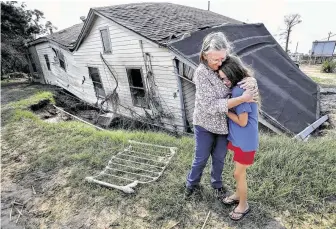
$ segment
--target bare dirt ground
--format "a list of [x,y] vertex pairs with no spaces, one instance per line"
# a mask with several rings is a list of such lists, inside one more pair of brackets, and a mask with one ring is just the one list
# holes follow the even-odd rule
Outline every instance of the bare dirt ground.
[[321,86],[321,99],[320,103],[321,107],[321,115],[327,115],[329,116],[329,120],[323,125],[326,127],[331,130],[336,128],[336,73],[323,73],[320,71],[321,67],[321,65],[304,65],[300,66],[300,68],[304,73],[310,77]]
[[300,68],[303,72],[313,79],[313,80],[321,85],[321,86],[326,87],[336,87],[336,73],[325,73],[321,72],[321,65],[301,65]]
[[40,90],[44,90],[46,88],[45,85],[37,84],[31,84],[26,81],[28,80],[17,80],[16,82],[6,83],[3,85],[1,85],[1,105],[4,105],[14,101],[19,101],[19,100],[27,98],[35,93]]

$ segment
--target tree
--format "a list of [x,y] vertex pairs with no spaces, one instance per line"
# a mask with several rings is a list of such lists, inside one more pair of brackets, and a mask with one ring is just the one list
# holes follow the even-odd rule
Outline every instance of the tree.
[[290,35],[294,26],[302,22],[301,17],[299,14],[289,14],[284,17],[284,22],[286,27],[284,32],[280,34],[282,35],[281,36],[285,38],[286,41],[285,46],[285,51],[288,52],[288,46],[290,39]]
[[16,1],[8,1],[6,2],[1,2],[1,71],[2,75],[8,73],[18,71],[28,72],[28,61],[26,55],[26,49],[25,45],[28,41],[32,40],[39,34],[44,34],[46,31],[45,25],[41,24],[41,19],[44,19],[44,13],[36,9],[34,10],[30,10],[26,9],[25,3],[20,4]]
[[45,28],[50,31],[50,35],[52,33],[53,29],[57,30],[57,27],[53,25],[50,21],[47,21],[45,25]]

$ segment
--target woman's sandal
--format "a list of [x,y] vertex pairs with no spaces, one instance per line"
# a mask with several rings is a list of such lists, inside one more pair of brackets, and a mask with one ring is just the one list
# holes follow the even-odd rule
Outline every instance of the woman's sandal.
[[231,197],[227,197],[223,199],[222,200],[223,204],[228,205],[232,205],[239,204],[239,200],[230,198]]
[[[250,207],[249,207],[243,212],[235,212],[235,208],[236,209],[235,207],[233,210],[229,215],[230,219],[236,221],[237,221],[241,220],[244,216],[250,212]],[[231,216],[234,214],[239,214],[240,216],[238,218]]]

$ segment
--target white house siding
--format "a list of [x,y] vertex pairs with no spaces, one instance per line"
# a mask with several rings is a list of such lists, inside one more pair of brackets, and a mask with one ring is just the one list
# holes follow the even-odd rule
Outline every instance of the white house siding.
[[[130,108],[139,114],[144,115],[144,111],[142,108],[134,107],[132,101],[126,70],[126,67],[141,67],[143,76],[145,77],[146,72],[139,40],[142,40],[144,52],[150,53],[155,82],[158,88],[158,92],[162,100],[163,109],[168,113],[174,113],[175,120],[166,120],[163,122],[172,123],[182,127],[183,124],[178,87],[173,65],[173,55],[165,48],[160,48],[121,26],[114,23],[107,19],[97,16],[92,25],[91,29],[77,50],[73,55],[77,66],[82,69],[86,69],[85,76],[89,80],[87,68],[92,67],[98,68],[106,94],[110,94],[117,84],[106,66],[101,59],[100,53],[103,53],[103,48],[99,28],[108,27],[111,41],[112,54],[103,54],[103,56],[115,73],[119,84],[117,91],[122,105]],[[118,111],[123,114],[130,115],[129,111],[119,106]],[[171,127],[169,124],[167,127]]]
[[[97,101],[92,83],[86,73],[87,69],[83,68],[79,68],[76,63],[73,56],[69,51],[64,49],[56,44],[48,42],[47,42],[36,45],[36,48],[45,79],[47,84],[57,85],[62,87],[66,89],[75,95],[89,103],[94,103]],[[65,59],[66,71],[62,68],[57,60],[55,53],[52,48],[59,50],[63,53]],[[48,70],[44,55],[48,55],[50,63],[50,71]],[[86,79],[82,84],[83,80],[84,75]]]

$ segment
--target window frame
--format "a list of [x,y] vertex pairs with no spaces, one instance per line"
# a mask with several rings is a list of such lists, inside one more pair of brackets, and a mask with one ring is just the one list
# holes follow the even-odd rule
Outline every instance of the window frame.
[[[101,38],[101,42],[103,51],[103,54],[112,54],[112,44],[110,36],[109,27],[107,26],[103,26],[105,27],[100,27],[98,28],[100,37]],[[102,35],[102,31],[105,30],[107,31],[107,35],[110,49],[109,51],[105,51],[104,44],[103,36]]]
[[[99,70],[99,67],[93,66],[87,66],[88,70],[88,73],[93,85],[94,90],[96,94],[97,99],[98,98],[102,98],[102,99],[106,97],[106,93],[104,87],[101,77]],[[94,81],[91,74],[90,67],[91,69],[93,68],[97,69],[97,71],[100,82]],[[99,94],[97,89],[96,88],[96,84],[100,84],[104,93],[104,95],[101,95]]]
[[[64,55],[61,51],[62,50],[58,50],[58,56],[60,67],[61,68],[65,71],[67,71],[66,63]],[[64,65],[64,67],[62,67],[61,62],[62,61]],[[62,56],[62,60],[61,58]]]
[[[125,67],[127,78],[129,86],[130,93],[132,100],[132,102],[133,106],[145,109],[149,109],[150,108],[149,105],[148,96],[146,86],[144,79],[144,75],[143,72],[142,67],[136,66],[128,66],[126,67]],[[130,76],[128,72],[130,71],[128,70],[134,70],[132,69],[138,70],[140,71],[141,79],[143,86],[144,87],[136,87],[131,84]],[[145,97],[144,97],[146,101],[146,106],[141,106],[136,104],[135,102],[135,98],[132,93],[132,89],[143,90],[145,95]]]
[[[54,52],[58,61],[59,67],[65,71],[65,72],[67,71],[66,62],[63,52],[59,49],[53,48],[52,46],[52,49]],[[64,64],[64,67],[62,67],[61,62],[61,60]],[[63,58],[62,60],[60,57],[61,55]]]
[[51,67],[49,58],[48,54],[44,54],[44,59],[45,59],[48,71],[51,71]]

